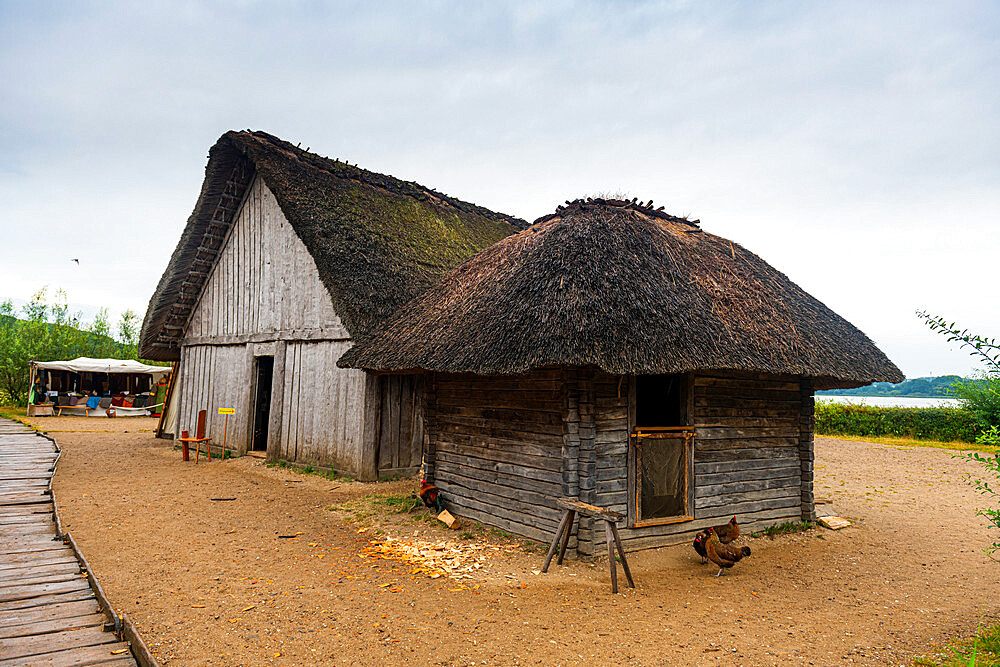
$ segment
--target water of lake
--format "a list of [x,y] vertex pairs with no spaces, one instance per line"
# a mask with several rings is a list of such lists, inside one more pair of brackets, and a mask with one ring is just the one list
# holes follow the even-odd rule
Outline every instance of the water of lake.
[[882,407],[958,407],[959,401],[951,398],[929,398],[895,397],[847,396],[825,395],[817,395],[815,400],[843,404],[864,405]]

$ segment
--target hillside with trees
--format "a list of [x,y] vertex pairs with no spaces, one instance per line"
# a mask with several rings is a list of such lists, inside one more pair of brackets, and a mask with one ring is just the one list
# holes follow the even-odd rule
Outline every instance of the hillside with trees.
[[951,386],[966,379],[956,375],[945,375],[947,376],[926,377],[909,379],[897,384],[881,382],[858,388],[817,391],[817,395],[889,397],[935,398],[952,396]]

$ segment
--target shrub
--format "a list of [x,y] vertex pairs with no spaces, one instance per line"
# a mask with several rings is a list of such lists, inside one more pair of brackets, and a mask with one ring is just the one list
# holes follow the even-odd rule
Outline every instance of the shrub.
[[816,402],[816,433],[835,435],[849,435],[862,437],[883,436],[945,441],[974,442],[981,429],[971,412],[958,408],[941,407],[929,408],[893,408]]
[[993,374],[983,374],[977,378],[969,380],[961,380],[953,384],[951,390],[952,395],[961,401],[962,408],[969,411],[981,428],[988,428],[995,425],[1000,426],[1000,376]]

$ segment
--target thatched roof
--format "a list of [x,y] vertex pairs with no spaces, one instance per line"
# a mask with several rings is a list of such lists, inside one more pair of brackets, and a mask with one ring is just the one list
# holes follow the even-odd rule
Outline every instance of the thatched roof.
[[201,194],[178,244],[150,302],[141,333],[139,351],[143,358],[166,360],[179,359],[179,344],[184,328],[245,193],[258,173],[274,194],[283,213],[313,257],[338,315],[354,338],[363,338],[366,333],[460,262],[511,233],[527,226],[525,222],[442,194],[412,182],[403,181],[308,152],[263,132],[226,132],[211,149]]
[[732,242],[702,231],[697,224],[633,202],[596,199],[573,202],[472,257],[396,314],[367,339],[342,357],[340,365],[386,372],[425,370],[459,373],[516,374],[535,368],[565,365],[598,367],[616,375],[720,370],[802,375],[815,378],[819,388],[859,386],[875,381],[902,381],[902,373],[864,334],[754,254]]

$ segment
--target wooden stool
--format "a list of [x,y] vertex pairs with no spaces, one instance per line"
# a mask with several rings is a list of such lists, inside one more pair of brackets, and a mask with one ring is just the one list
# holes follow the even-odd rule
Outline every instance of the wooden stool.
[[615,523],[625,518],[622,514],[582,502],[573,498],[559,498],[556,505],[565,510],[555,536],[550,547],[541,571],[546,572],[562,537],[561,546],[557,560],[557,564],[562,564],[576,513],[604,521],[612,588],[613,593],[618,593],[617,576],[617,570],[615,558],[615,546],[619,554],[623,569],[630,587],[635,588],[634,583]]

